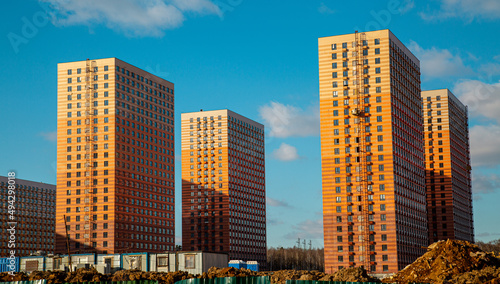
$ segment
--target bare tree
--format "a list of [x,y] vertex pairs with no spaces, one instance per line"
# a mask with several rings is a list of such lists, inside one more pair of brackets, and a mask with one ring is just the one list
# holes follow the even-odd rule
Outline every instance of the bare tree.
[[306,249],[298,247],[289,248],[285,248],[281,247],[278,248],[270,247],[267,254],[268,269],[272,271],[289,269],[302,270],[313,270],[324,271],[324,248],[314,248]]

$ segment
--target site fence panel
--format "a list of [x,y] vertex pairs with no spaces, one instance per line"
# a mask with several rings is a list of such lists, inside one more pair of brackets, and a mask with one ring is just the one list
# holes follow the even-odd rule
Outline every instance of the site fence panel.
[[197,278],[178,281],[174,284],[270,284],[270,278],[267,276],[262,276],[260,277],[233,277],[215,278],[211,279],[207,278],[203,278],[199,279]]
[[[359,282],[339,281],[324,281],[306,280],[288,280],[287,279],[286,284],[380,284],[380,282]],[[407,283],[410,284],[430,284],[428,283]]]

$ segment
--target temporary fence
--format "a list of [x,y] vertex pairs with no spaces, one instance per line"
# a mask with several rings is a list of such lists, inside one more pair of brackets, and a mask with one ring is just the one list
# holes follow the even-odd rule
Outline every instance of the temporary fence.
[[[358,282],[340,281],[324,281],[304,280],[286,280],[286,284],[380,284],[380,282]],[[407,283],[410,284],[429,284],[427,283]]]
[[[134,281],[112,281],[90,282],[64,282],[60,284],[158,284],[158,281],[152,280],[136,280]],[[0,284],[48,284],[48,281],[44,279],[44,280],[19,281],[5,282],[0,282]]]
[[174,284],[270,284],[270,280],[269,276],[262,276],[258,277],[231,277],[215,278],[209,279],[211,278],[197,278],[189,279],[178,281]]

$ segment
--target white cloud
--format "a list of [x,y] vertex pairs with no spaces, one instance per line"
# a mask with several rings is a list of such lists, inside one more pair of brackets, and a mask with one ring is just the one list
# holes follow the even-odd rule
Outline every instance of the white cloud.
[[500,112],[498,111],[500,108],[500,83],[490,84],[475,80],[463,80],[454,85],[453,93],[467,106],[469,111],[472,116],[493,119],[500,123]]
[[57,25],[88,25],[103,24],[112,29],[124,32],[128,35],[137,36],[163,36],[164,30],[179,27],[185,19],[185,13],[212,14],[221,15],[220,9],[214,4],[208,0],[125,0],[39,0],[42,2],[46,2],[52,5],[53,9],[56,13],[54,23]]
[[291,161],[299,159],[299,156],[295,147],[287,144],[286,143],[282,143],[279,148],[274,151],[273,150],[272,156],[276,159],[280,160],[281,161]]
[[271,225],[275,226],[278,225],[284,224],[284,223],[281,218],[273,218],[267,217],[267,222],[268,226]]
[[57,141],[57,131],[54,131],[50,132],[42,132],[38,134],[43,137],[45,140],[50,141],[52,142]]
[[411,10],[415,7],[415,4],[414,0],[404,0],[399,9],[399,11],[401,14],[405,14],[407,12]]
[[284,236],[287,239],[298,239],[296,238],[311,240],[323,240],[323,219],[321,218],[316,220],[306,220],[299,223],[295,225],[292,225],[292,231]]
[[441,49],[434,47],[429,49],[425,49],[420,46],[414,41],[410,41],[409,48],[420,61],[420,66],[423,77],[432,78],[472,75],[473,73],[472,69],[464,65],[461,56],[452,54],[448,49]]
[[269,197],[267,197],[266,202],[267,205],[274,207],[285,207],[290,208],[293,207],[289,205],[286,201],[274,199]]
[[488,62],[490,63],[483,64],[480,66],[479,71],[480,71],[486,76],[489,78],[500,74],[500,64],[498,63]]
[[334,14],[335,12],[336,11],[332,9],[327,6],[327,5],[323,3],[322,2],[318,8],[318,12],[322,14]]
[[473,167],[479,167],[483,166],[488,167],[494,167],[500,164],[500,126],[496,125],[482,126],[484,125],[475,125],[470,130],[470,139],[471,163]]
[[436,20],[450,18],[462,18],[470,22],[476,18],[487,19],[492,20],[500,18],[500,1],[496,0],[441,0],[441,6],[439,11],[428,13],[421,13],[422,18],[426,20]]
[[484,175],[486,174],[473,173],[472,178],[472,189],[474,194],[480,194],[491,193],[499,189],[500,187],[500,176],[499,176],[495,174]]
[[298,136],[302,137],[309,136],[315,136],[319,134],[319,111],[317,106],[308,108],[306,111],[291,105],[286,105],[276,102],[272,102],[268,105],[260,106],[259,111],[260,115],[265,122],[266,126],[270,128],[270,133],[268,134],[272,137],[287,138],[285,137]]

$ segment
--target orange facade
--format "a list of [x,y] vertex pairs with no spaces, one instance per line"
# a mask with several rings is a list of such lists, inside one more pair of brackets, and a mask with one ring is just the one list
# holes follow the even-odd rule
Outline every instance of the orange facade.
[[[8,257],[12,255],[11,251],[13,251],[15,257],[26,256],[39,251],[46,253],[54,253],[54,245],[55,211],[56,185],[35,182],[21,179],[0,176],[0,192],[4,200],[2,204],[0,216],[3,221],[0,225],[2,233],[2,241],[0,245],[0,257]],[[13,205],[13,209],[8,207]]]
[[470,157],[467,108],[447,89],[423,91],[422,96],[424,120],[426,167],[426,180],[428,211],[429,233],[430,242],[446,239],[456,239],[474,242],[474,237],[472,207],[472,199],[470,169]]
[[266,228],[264,158],[264,129],[263,125],[228,110],[206,111],[182,114],[182,221],[183,231],[182,246],[184,250],[200,250],[214,252],[225,252],[229,254],[230,259],[254,260],[264,264],[266,260]]
[[65,236],[69,236],[70,253],[87,252],[120,253],[139,251],[161,251],[174,249],[174,92],[172,83],[115,58],[107,58],[58,64],[58,113],[57,166],[56,233],[56,253],[68,253]]
[[413,261],[425,251],[421,248],[427,246],[427,229],[423,141],[420,90],[420,72],[418,59],[388,30],[377,31],[319,38],[319,56],[320,100],[324,235],[326,273],[331,273],[343,267],[363,266],[373,273],[389,273],[397,271]]

